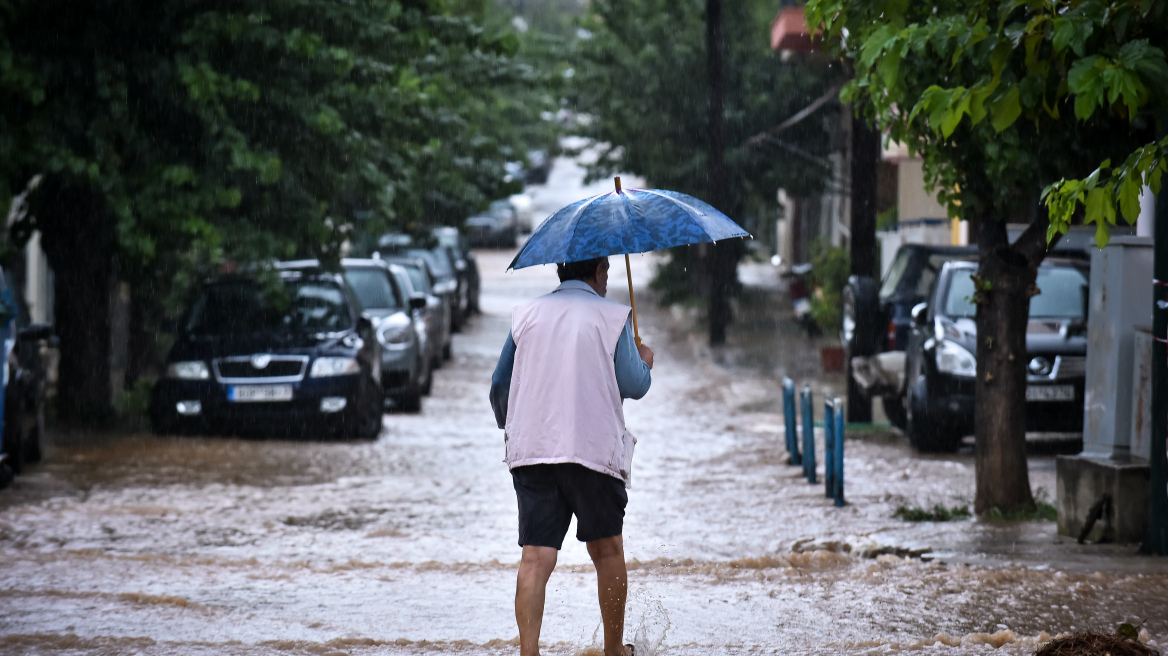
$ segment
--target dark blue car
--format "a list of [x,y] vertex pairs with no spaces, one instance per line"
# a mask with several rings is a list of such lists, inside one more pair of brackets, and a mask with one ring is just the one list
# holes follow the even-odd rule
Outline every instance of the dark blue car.
[[339,274],[286,271],[279,274],[278,282],[265,284],[251,277],[226,278],[206,283],[181,320],[164,375],[155,386],[151,402],[151,420],[157,433],[194,432],[237,433],[292,432],[302,434],[374,439],[380,431],[384,396],[381,382],[380,345],[374,335],[372,323],[363,317],[359,301]]

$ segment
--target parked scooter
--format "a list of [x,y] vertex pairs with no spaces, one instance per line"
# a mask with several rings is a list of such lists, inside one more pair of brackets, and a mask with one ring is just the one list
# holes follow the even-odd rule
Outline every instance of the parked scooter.
[[[793,265],[787,270],[780,274],[783,279],[787,281],[789,295],[792,301],[795,320],[811,337],[820,335],[821,331],[812,316],[810,297],[812,292],[809,279],[813,267],[812,263],[801,263]],[[776,255],[772,259],[772,264],[779,267],[782,263],[782,258]]]

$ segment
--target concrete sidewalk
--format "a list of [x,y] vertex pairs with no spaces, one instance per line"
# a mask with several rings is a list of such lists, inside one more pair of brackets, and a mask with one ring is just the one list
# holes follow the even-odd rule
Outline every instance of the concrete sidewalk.
[[[972,446],[949,455],[917,454],[899,431],[887,425],[879,403],[875,403],[874,427],[850,432],[846,448],[845,485],[851,513],[866,517],[849,529],[843,516],[834,534],[792,541],[792,550],[829,549],[870,555],[890,553],[955,564],[1036,567],[1073,571],[1168,574],[1168,559],[1137,555],[1138,545],[1077,544],[1076,539],[1058,535],[1054,521],[994,521],[975,519],[941,522],[906,522],[893,517],[896,507],[972,506],[975,489]],[[822,372],[819,347],[839,344],[835,336],[809,337],[794,322],[791,304],[775,267],[765,263],[743,262],[738,273],[745,290],[735,304],[735,318],[725,346],[712,349],[706,342],[705,317],[696,309],[652,310],[647,297],[639,306],[668,317],[672,345],[685,345],[694,363],[702,369],[733,414],[733,425],[769,437],[775,459],[786,462],[780,383],[784,375],[792,378],[798,387],[809,385],[815,394],[816,420],[822,420],[822,399],[831,395],[843,397],[846,389],[844,374]],[[1039,499],[1054,504],[1056,452],[1074,451],[1074,443],[1032,443],[1029,458],[1031,488]],[[805,498],[813,488],[799,476],[800,467],[786,467],[789,477],[782,493]],[[816,430],[819,494],[812,502],[830,514],[830,500],[823,498],[823,429]]]

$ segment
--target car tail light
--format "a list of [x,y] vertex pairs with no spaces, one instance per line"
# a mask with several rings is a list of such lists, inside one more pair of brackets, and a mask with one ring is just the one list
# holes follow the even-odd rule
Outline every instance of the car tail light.
[[885,351],[891,351],[896,350],[896,326],[894,321],[890,320],[887,328],[886,347]]

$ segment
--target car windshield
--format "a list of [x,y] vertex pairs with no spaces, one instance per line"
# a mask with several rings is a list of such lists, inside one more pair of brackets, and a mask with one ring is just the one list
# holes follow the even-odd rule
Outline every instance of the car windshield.
[[[1031,298],[1029,313],[1030,319],[1050,319],[1069,320],[1085,318],[1086,290],[1090,283],[1082,271],[1072,266],[1051,266],[1039,268],[1036,285],[1042,292]],[[951,278],[944,305],[945,315],[954,318],[972,318],[976,316],[976,307],[973,303],[974,283],[970,276],[975,270],[963,268],[956,271]]]
[[435,250],[425,249],[408,249],[406,252],[408,256],[424,259],[429,265],[435,276],[440,279],[448,278],[454,275],[452,267],[445,256],[445,254]]
[[414,290],[423,293],[429,293],[430,286],[428,278],[425,272],[421,267],[414,263],[406,263],[402,265],[409,277],[411,283]]
[[415,287],[415,283],[410,279],[408,271],[405,267],[394,269],[394,275],[398,285],[398,288],[402,290],[403,295],[414,293]]
[[346,269],[344,275],[346,280],[352,288],[364,308],[370,310],[399,309],[403,306],[386,271],[373,268],[354,268]]
[[193,304],[184,328],[186,333],[199,336],[336,332],[352,328],[352,321],[342,289],[331,283],[319,281],[286,281],[281,289],[266,292],[258,282],[247,280],[213,283],[205,287]]
[[1030,318],[1079,319],[1085,318],[1085,304],[1090,281],[1082,270],[1071,266],[1059,266],[1039,269],[1036,285],[1042,291],[1030,300]]

